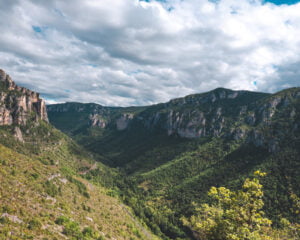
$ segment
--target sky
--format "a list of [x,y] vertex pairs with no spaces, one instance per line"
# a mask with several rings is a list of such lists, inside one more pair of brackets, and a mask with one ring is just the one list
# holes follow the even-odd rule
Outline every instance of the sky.
[[18,85],[24,86],[40,93],[48,104],[70,101],[83,102],[93,102],[108,106],[150,105],[190,94],[199,93],[222,87],[238,90],[247,90],[273,93],[282,89],[300,86],[300,2],[288,0],[176,0],[47,0],[0,0],[0,68],[6,71]]

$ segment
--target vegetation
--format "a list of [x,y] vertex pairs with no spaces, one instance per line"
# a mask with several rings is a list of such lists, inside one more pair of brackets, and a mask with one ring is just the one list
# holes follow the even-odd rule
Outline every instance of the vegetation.
[[[110,182],[115,171],[111,170],[100,163],[95,164],[95,160],[89,154],[70,139],[46,123],[41,122],[38,126],[27,125],[23,128],[25,143],[17,141],[11,134],[13,127],[0,127],[0,176],[0,239],[62,239],[62,234],[71,239],[83,239],[87,240],[102,239],[156,239],[147,229],[140,230],[141,226],[130,212],[116,199],[108,196],[109,189],[105,185]],[[96,173],[105,172],[105,176],[99,176],[98,180],[104,184],[93,184],[83,178],[94,165]],[[65,221],[60,219],[64,217]],[[144,230],[148,235],[146,236]]]
[[[20,126],[25,143],[16,140],[13,135],[15,126],[0,126],[0,239],[60,239],[64,237],[71,239],[175,239],[179,240],[194,239],[285,239],[294,240],[299,239],[300,207],[299,200],[300,190],[298,185],[300,181],[300,129],[297,124],[300,120],[300,111],[299,98],[290,97],[298,92],[293,89],[278,94],[287,100],[274,110],[263,106],[271,106],[276,96],[245,92],[240,100],[226,99],[213,104],[201,102],[202,97],[209,98],[211,94],[193,95],[164,104],[138,108],[105,108],[100,105],[71,103],[67,104],[72,112],[58,111],[49,116],[55,125],[74,138],[77,143],[45,122],[35,123],[29,120],[26,126]],[[188,114],[182,120],[183,124],[187,124],[195,111],[208,111],[206,122],[212,123],[216,112],[220,107],[225,110],[222,113],[226,123],[222,135],[210,135],[197,139],[185,139],[176,134],[168,135],[164,124],[170,111]],[[148,124],[134,120],[128,129],[121,131],[117,130],[113,120],[128,112],[136,114]],[[239,112],[246,103],[249,111],[258,115],[259,111],[266,111],[261,115],[273,114],[272,119],[258,119],[251,125],[244,121],[248,117]],[[90,125],[89,116],[95,109],[103,114],[102,118],[110,124],[104,129]],[[260,145],[251,140],[252,135],[234,138],[230,134],[236,130],[241,130],[262,136]],[[155,127],[149,125],[158,112],[161,118]],[[223,89],[217,89],[214,93],[219,94]],[[261,169],[253,176],[255,169]]]
[[[196,215],[192,216],[189,220],[183,219],[185,225],[191,227],[197,236],[198,239],[217,240],[242,240],[251,239],[255,240],[266,239],[270,239],[266,234],[264,227],[270,227],[272,221],[264,217],[265,213],[261,210],[264,204],[262,199],[263,195],[262,186],[257,178],[251,179],[247,178],[242,186],[242,190],[232,191],[223,187],[212,187],[208,193],[213,203],[211,205],[207,204],[203,204],[198,208],[196,210]],[[266,174],[256,170],[255,175],[258,176],[265,176]]]
[[[281,231],[282,219],[288,220],[294,228],[299,221],[299,217],[293,209],[294,196],[300,196],[300,190],[298,186],[300,173],[299,158],[300,154],[299,129],[291,130],[299,120],[299,101],[290,96],[297,94],[298,89],[291,89],[272,96],[265,94],[259,94],[255,96],[247,93],[239,101],[225,100],[214,105],[197,105],[198,95],[187,96],[184,102],[191,102],[182,108],[182,99],[174,100],[169,103],[152,106],[140,113],[144,119],[159,112],[163,114],[169,110],[186,112],[188,108],[214,112],[211,108],[216,109],[220,107],[226,110],[223,115],[231,120],[225,129],[238,128],[249,131],[254,130],[262,134],[272,142],[278,141],[280,145],[280,151],[270,151],[266,145],[257,146],[242,139],[234,139],[226,137],[209,137],[197,139],[184,139],[175,135],[167,136],[165,130],[158,127],[149,131],[135,121],[128,131],[117,131],[111,128],[103,129],[101,135],[93,134],[94,128],[90,128],[87,136],[76,135],[77,140],[89,150],[103,155],[106,163],[117,167],[121,170],[121,174],[114,177],[119,190],[114,187],[113,194],[120,197],[127,204],[132,207],[136,215],[140,217],[151,229],[154,233],[165,239],[192,238],[190,231],[179,221],[182,216],[188,217],[194,214],[195,209],[191,203],[196,201],[199,205],[209,202],[209,198],[206,193],[212,186],[219,185],[237,191],[244,181],[251,176],[254,169],[261,169],[269,173],[266,177],[261,180],[265,187],[263,199],[265,216],[272,221],[272,232]],[[290,105],[280,105],[271,120],[266,126],[264,122],[252,126],[242,123],[244,115],[239,115],[239,106],[252,102],[248,106],[250,112],[254,113],[264,106],[270,106],[270,102],[275,101],[279,97],[289,99]],[[98,173],[94,172],[87,176],[91,180],[98,182]],[[239,118],[233,118],[237,114]],[[256,120],[261,122],[262,118]]]

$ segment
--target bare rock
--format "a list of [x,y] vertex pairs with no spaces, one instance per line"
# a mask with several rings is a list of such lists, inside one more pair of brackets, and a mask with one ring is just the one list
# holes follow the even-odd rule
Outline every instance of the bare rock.
[[128,127],[129,123],[133,118],[134,116],[133,114],[129,114],[125,113],[126,114],[122,114],[122,116],[116,120],[116,125],[118,130],[124,130]]
[[91,114],[89,117],[91,127],[92,126],[96,126],[101,128],[105,128],[107,125],[107,120],[103,118],[100,114]]
[[39,97],[39,94],[30,90],[16,85],[12,79],[4,71],[0,69],[0,126],[16,124],[17,125],[26,125],[29,119],[32,115],[32,113],[35,113],[36,117],[34,121],[38,122],[39,120],[43,120],[48,122],[48,118],[46,108],[45,101]]
[[23,222],[23,221],[16,216],[15,215],[11,215],[7,213],[3,213],[1,216],[1,217],[6,218],[8,218],[11,222],[15,223],[19,223],[19,224]]
[[14,136],[18,141],[23,142],[24,142],[23,136],[21,131],[20,128],[16,126],[14,129]]

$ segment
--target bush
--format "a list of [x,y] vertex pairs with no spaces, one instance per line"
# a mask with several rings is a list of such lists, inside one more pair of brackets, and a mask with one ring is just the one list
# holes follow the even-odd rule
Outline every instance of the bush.
[[87,187],[80,181],[70,176],[67,176],[68,180],[76,185],[80,194],[82,194],[84,197],[89,198],[90,198],[90,196],[88,192],[87,191]]
[[45,191],[49,196],[54,197],[59,193],[59,190],[57,186],[51,182],[50,181],[46,181],[44,184],[44,187]]
[[56,224],[61,225],[65,224],[66,223],[70,222],[69,218],[68,218],[64,216],[59,216],[61,217],[58,217],[55,221]]
[[39,174],[37,173],[33,173],[32,172],[31,177],[36,180],[37,178],[38,180]]
[[35,229],[40,229],[42,226],[42,224],[39,219],[33,219],[29,221],[28,225],[28,229],[32,230]]
[[72,236],[78,238],[80,238],[82,235],[80,229],[79,224],[73,221],[71,221],[69,222],[65,224],[64,223],[64,227],[63,234],[64,234],[68,236]]
[[[234,192],[224,187],[212,187],[208,194],[213,203],[211,205],[207,204],[202,204],[197,210],[197,215],[191,217],[190,220],[183,219],[184,224],[190,227],[198,237],[197,239],[206,240],[249,240],[272,239],[267,237],[263,227],[270,227],[272,222],[268,219],[264,217],[264,213],[262,210],[264,203],[262,199],[263,195],[262,186],[257,178],[249,179],[248,177],[245,181],[241,190]],[[256,171],[255,176],[265,176],[265,173],[261,173],[260,171]]]
[[95,234],[94,233],[93,229],[90,227],[85,227],[82,232],[82,234],[86,237],[94,237]]

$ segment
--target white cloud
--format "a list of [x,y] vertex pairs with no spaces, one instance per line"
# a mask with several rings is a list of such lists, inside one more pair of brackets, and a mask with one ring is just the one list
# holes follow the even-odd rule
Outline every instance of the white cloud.
[[0,38],[0,67],[7,71],[17,83],[41,92],[51,103],[67,101],[96,102],[105,105],[143,105],[166,101],[172,98],[192,93],[207,91],[220,86],[231,88],[273,92],[289,86],[299,86],[299,71],[297,67],[300,60],[300,4],[290,6],[284,5],[263,4],[258,0],[221,0],[216,3],[206,0],[170,0],[164,3],[154,1],[146,2],[135,0],[95,0],[35,1],[31,0],[11,1],[7,5],[4,0],[0,0],[1,33]]

